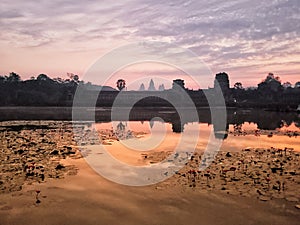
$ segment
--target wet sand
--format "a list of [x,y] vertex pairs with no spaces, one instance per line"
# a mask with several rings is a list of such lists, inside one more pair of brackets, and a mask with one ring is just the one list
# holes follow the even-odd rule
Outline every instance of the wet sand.
[[[109,181],[98,175],[78,154],[78,150],[74,145],[69,124],[60,128],[60,124],[53,123],[53,129],[41,129],[17,131],[11,131],[10,135],[33,136],[42,132],[47,134],[43,138],[45,143],[36,141],[39,147],[48,146],[48,141],[55,142],[53,148],[44,148],[43,153],[32,156],[34,149],[27,145],[23,148],[28,148],[31,156],[26,158],[24,152],[14,154],[15,164],[25,166],[15,171],[4,171],[4,163],[8,159],[1,157],[1,181],[4,173],[6,186],[9,175],[13,178],[10,183],[17,183],[23,187],[19,190],[9,189],[0,194],[0,224],[118,224],[147,224],[151,225],[178,224],[277,224],[298,224],[300,216],[300,209],[298,209],[300,184],[299,179],[299,159],[296,153],[289,149],[285,152],[272,149],[270,151],[276,150],[276,154],[268,153],[268,149],[252,149],[231,153],[223,152],[218,154],[214,164],[210,168],[195,175],[194,171],[201,161],[201,153],[195,155],[188,165],[171,178],[159,184],[143,187],[135,187],[123,186]],[[45,180],[41,180],[34,163],[33,176],[26,176],[26,164],[18,164],[17,156],[44,165]],[[157,162],[171,153],[165,152],[154,152],[154,153],[141,154],[137,162],[147,164]],[[102,132],[102,141],[110,142],[116,138],[109,132]],[[7,140],[7,131],[2,138],[2,153],[4,145],[3,140]],[[58,150],[57,154],[50,154],[54,147]],[[19,146],[11,147],[5,149],[19,150]],[[58,163],[64,167],[57,171],[56,167]],[[15,182],[14,174],[19,171],[19,175]],[[285,188],[281,188],[283,181],[286,181]],[[276,179],[281,181],[280,190]],[[249,164],[246,173],[245,164]],[[72,145],[72,153],[68,149]],[[255,174],[259,170],[263,174]],[[272,168],[277,168],[274,174]],[[269,159],[273,164],[268,165]],[[84,145],[89,143],[84,140]],[[241,159],[245,160],[242,164]]]

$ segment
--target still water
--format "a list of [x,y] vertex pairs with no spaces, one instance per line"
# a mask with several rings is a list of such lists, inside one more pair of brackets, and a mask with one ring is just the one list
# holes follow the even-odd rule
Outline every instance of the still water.
[[[213,124],[192,122],[184,124],[184,128],[179,133],[178,129],[174,129],[174,124],[166,122],[160,121],[156,119],[155,121],[120,121],[106,122],[91,124],[89,128],[99,132],[100,136],[107,131],[113,130],[119,140],[117,141],[113,138],[104,142],[100,145],[86,146],[89,151],[86,158],[91,167],[100,174],[110,180],[127,185],[146,185],[158,182],[171,176],[185,166],[194,153],[192,152],[204,153],[199,169],[206,169],[217,155],[219,151],[232,152],[247,149],[268,149],[275,148],[288,149],[300,152],[299,143],[300,130],[293,121],[293,123],[274,130],[266,130],[258,129],[258,124],[246,122],[238,125],[228,125],[226,130],[221,131],[215,128]],[[151,164],[151,161],[144,160],[143,156],[147,156],[152,154],[156,151],[156,157],[160,158],[159,163],[155,161]],[[179,156],[184,160],[177,162],[177,156]]]
[[[237,151],[247,148],[268,148],[272,147],[281,148],[292,148],[296,151],[300,151],[300,115],[296,113],[289,113],[275,112],[253,109],[228,109],[224,126],[220,126],[211,119],[211,113],[209,109],[197,109],[197,115],[193,114],[181,120],[175,109],[165,108],[146,109],[140,108],[136,108],[132,109],[128,118],[124,117],[122,112],[118,113],[116,121],[112,121],[111,112],[111,108],[96,108],[94,117],[96,122],[90,123],[84,120],[84,116],[92,111],[84,108],[79,110],[81,110],[83,122],[90,126],[92,125],[99,130],[112,129],[119,134],[120,143],[122,148],[144,151],[157,150],[173,150],[176,146],[181,150],[196,149],[202,151],[206,149],[208,143],[218,145],[220,150],[229,151]],[[72,121],[72,108],[56,107],[8,107],[4,108],[0,108],[0,121],[17,120],[41,120]],[[124,133],[129,131],[136,133],[134,138],[124,138]]]
[[[174,151],[174,149],[181,151],[194,151],[192,150],[202,151],[206,150],[209,143],[218,146],[220,151],[240,151],[247,148],[292,148],[296,151],[300,151],[300,129],[294,122],[289,125],[284,125],[283,127],[270,130],[263,130],[258,128],[258,124],[246,122],[238,125],[228,125],[227,130],[221,131],[215,129],[213,124],[203,123],[188,123],[184,125],[184,130],[181,132],[174,131],[174,124],[158,121],[113,121],[115,122],[96,123],[95,127],[97,131],[113,129],[119,138],[119,142],[112,142],[106,147],[111,150],[117,148],[122,150],[117,152],[136,151]],[[132,133],[136,134],[135,137],[127,135]]]

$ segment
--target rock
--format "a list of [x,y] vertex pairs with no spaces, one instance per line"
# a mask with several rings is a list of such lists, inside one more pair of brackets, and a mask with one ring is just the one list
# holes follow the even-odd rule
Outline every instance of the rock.
[[263,201],[267,201],[271,200],[271,198],[267,196],[261,196],[260,195],[259,200]]
[[227,152],[225,156],[228,157],[232,157],[231,153],[229,152]]
[[23,154],[24,152],[24,150],[20,149],[21,150],[17,150],[18,155],[19,154]]
[[297,202],[300,200],[298,198],[294,197],[286,197],[285,199],[290,202]]
[[55,168],[56,170],[60,170],[65,168],[66,167],[60,164],[58,164]]
[[259,195],[265,196],[266,194],[266,193],[258,189],[257,192]]
[[295,205],[295,208],[300,209],[300,205]]
[[11,210],[13,208],[10,206],[4,206],[0,208],[0,210]]
[[54,150],[50,152],[50,155],[58,155],[59,153],[59,151],[58,150]]

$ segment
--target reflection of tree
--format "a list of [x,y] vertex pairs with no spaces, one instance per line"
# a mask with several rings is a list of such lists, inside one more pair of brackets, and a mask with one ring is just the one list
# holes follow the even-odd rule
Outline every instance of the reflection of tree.
[[122,132],[125,131],[126,125],[125,126],[122,122],[118,122],[120,123],[117,125],[117,130],[118,132]]
[[284,125],[283,120],[282,120],[279,118],[265,117],[267,118],[262,119],[258,121],[257,122],[258,129],[267,130],[274,130],[278,128],[282,128]]
[[297,120],[297,114],[295,113],[290,113],[278,112],[259,110],[252,110],[248,112],[246,112],[242,110],[239,110],[234,113],[230,114],[229,112],[228,115],[228,121],[226,121],[230,124],[242,124],[246,122],[253,123],[257,124],[258,129],[268,130],[272,130],[283,127],[285,125],[289,126],[290,125]]
[[283,120],[283,123],[285,127],[289,127],[293,122],[293,120]]
[[234,124],[234,133],[237,134],[241,134],[242,132],[242,124]]
[[116,131],[114,132],[117,137],[121,140],[128,139],[133,137],[132,132],[130,130],[126,129],[127,127],[127,123],[125,122],[126,123],[122,122],[119,122],[116,128]]
[[300,128],[300,116],[299,114],[297,118],[296,118],[294,122],[296,127]]

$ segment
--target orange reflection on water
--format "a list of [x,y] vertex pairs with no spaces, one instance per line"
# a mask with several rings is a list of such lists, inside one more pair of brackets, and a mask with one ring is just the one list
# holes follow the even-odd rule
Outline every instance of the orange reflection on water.
[[[263,131],[258,137],[250,132],[257,130],[257,125],[253,123],[246,123],[242,125],[242,129],[247,134],[243,135],[235,135],[230,133],[223,142],[219,151],[240,151],[246,148],[271,148],[271,147],[284,149],[285,147],[293,149],[300,152],[300,137],[290,137],[283,135],[285,131],[300,131],[294,124],[288,127],[284,127],[280,129],[281,133],[276,134],[276,131]],[[165,132],[161,142],[157,143],[154,148],[150,148],[142,151],[135,146],[129,146],[124,142],[122,140],[113,142],[112,145],[106,145],[105,148],[113,157],[131,165],[146,165],[141,156],[142,152],[146,154],[152,151],[160,152],[161,151],[174,151],[182,139],[182,133],[174,133],[172,130],[172,125],[167,123],[162,123],[165,127]],[[200,130],[195,151],[204,151],[206,148],[209,141],[214,142],[218,139],[214,135],[213,125],[203,124],[189,124],[185,124],[184,131],[196,129]],[[139,121],[122,122],[126,125],[126,130],[130,130],[136,132],[144,132],[144,134],[137,140],[143,142],[150,138],[152,130],[150,121],[146,121],[142,123]],[[178,151],[189,151],[193,148],[192,141],[194,140],[186,140],[186,138]],[[116,126],[112,123],[100,123],[95,125],[98,130],[111,129]],[[234,128],[233,125],[229,125],[229,132],[233,132]],[[267,136],[270,132],[274,133],[272,137]],[[154,126],[156,124],[162,122],[155,121]]]

